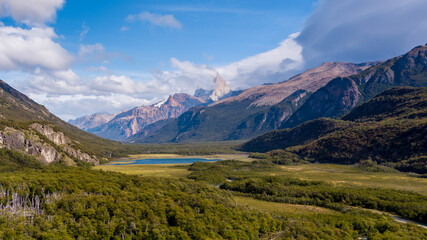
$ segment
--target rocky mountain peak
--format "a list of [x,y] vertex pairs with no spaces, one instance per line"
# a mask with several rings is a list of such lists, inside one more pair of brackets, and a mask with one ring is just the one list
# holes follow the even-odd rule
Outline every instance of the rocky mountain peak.
[[216,84],[216,86],[212,93],[210,97],[213,101],[217,101],[221,98],[225,96],[231,92],[231,90],[227,83],[219,74],[220,73],[216,73],[216,76],[214,80]]
[[224,98],[230,95],[232,91],[231,90],[226,81],[222,78],[218,72],[217,71],[214,81],[216,85],[214,90],[207,90],[200,88],[198,88],[195,92],[194,96],[202,99],[206,101],[211,101],[215,102]]

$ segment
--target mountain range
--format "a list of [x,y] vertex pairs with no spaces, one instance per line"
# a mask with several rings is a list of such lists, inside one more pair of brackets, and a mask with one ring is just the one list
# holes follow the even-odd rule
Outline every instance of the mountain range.
[[171,121],[158,130],[140,138],[133,137],[132,140],[136,142],[179,142],[204,141],[219,141],[226,140],[247,139],[277,128],[285,120],[298,108],[311,93],[324,86],[331,80],[339,76],[346,76],[358,73],[376,64],[374,63],[355,64],[349,63],[325,63],[318,67],[309,70],[286,81],[274,84],[263,85],[245,90],[238,94],[213,103],[206,106],[201,106],[193,108],[186,112],[176,119]]
[[[152,105],[136,107],[132,109],[115,114],[104,114],[100,113],[81,117],[74,120],[68,122],[84,130],[104,138],[122,141],[134,138],[135,136],[144,136],[162,127],[167,123],[169,119],[173,119],[178,117],[183,113],[193,107],[201,105],[206,105],[230,96],[236,93],[230,89],[225,80],[217,73],[214,80],[216,86],[213,90],[197,89],[194,96],[184,93],[177,93],[164,100]],[[149,125],[154,124],[153,127]]]
[[418,46],[405,54],[386,61],[360,64],[342,63],[325,63],[317,68],[311,69],[286,81],[274,84],[258,86],[244,91],[239,94],[208,105],[193,108],[157,130],[139,139],[132,138],[136,142],[173,142],[216,141],[248,139],[275,129],[291,127],[316,118],[323,117],[337,118],[347,113],[359,105],[385,90],[394,86],[427,86],[426,59],[427,46]]

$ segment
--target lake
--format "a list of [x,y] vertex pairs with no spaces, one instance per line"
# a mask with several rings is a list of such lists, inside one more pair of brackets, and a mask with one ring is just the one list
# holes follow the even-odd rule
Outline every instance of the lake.
[[194,158],[164,158],[162,159],[147,159],[131,160],[127,160],[114,162],[108,165],[128,165],[147,164],[187,164],[197,162],[210,162],[219,161],[223,159],[214,159]]

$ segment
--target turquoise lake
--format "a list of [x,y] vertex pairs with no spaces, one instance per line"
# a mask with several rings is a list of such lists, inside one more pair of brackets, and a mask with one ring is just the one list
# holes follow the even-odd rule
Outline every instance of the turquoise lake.
[[210,162],[219,161],[222,159],[214,159],[194,158],[166,158],[164,159],[149,159],[131,160],[127,160],[122,163],[120,161],[109,164],[112,165],[128,165],[147,164],[185,164],[197,162]]

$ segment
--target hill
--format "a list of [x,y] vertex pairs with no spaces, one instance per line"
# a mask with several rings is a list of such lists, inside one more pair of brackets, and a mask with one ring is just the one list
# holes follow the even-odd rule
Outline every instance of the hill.
[[291,129],[285,129],[271,132],[253,139],[241,146],[242,150],[254,152],[265,152],[276,149],[283,149],[304,159],[315,162],[350,164],[358,163],[360,160],[369,159],[383,164],[387,164],[401,170],[412,171],[423,173],[427,173],[426,163],[427,147],[427,87],[416,88],[403,87],[388,90],[369,101],[359,106],[341,120],[327,119],[317,119],[300,125]]
[[[83,131],[63,121],[51,113],[43,106],[38,104],[0,79],[0,146],[31,156],[44,163],[61,162],[70,165],[90,163],[88,164],[98,164],[104,159],[108,157],[117,156],[124,151],[128,150],[120,143],[104,139]],[[11,156],[11,152],[5,152],[4,154]]]

